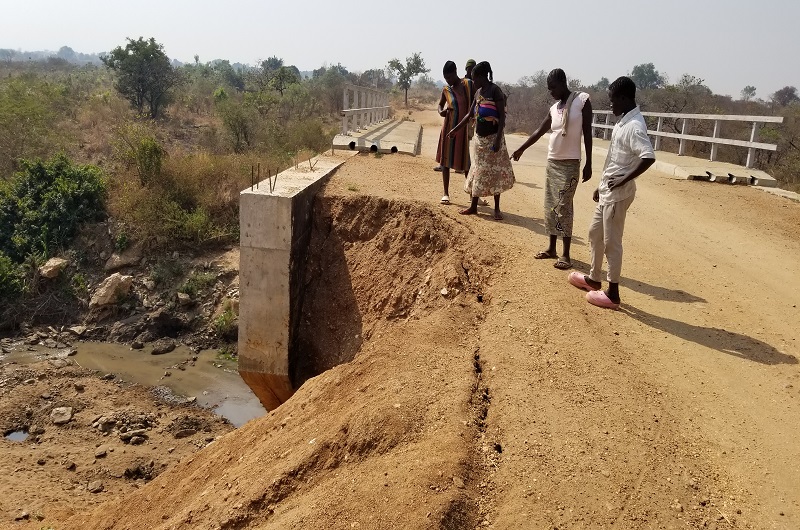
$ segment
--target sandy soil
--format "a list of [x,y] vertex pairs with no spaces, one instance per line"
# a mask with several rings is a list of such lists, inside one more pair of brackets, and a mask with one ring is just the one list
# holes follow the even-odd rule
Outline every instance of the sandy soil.
[[[190,457],[233,427],[209,411],[190,404],[176,404],[181,398],[164,393],[161,400],[148,389],[79,367],[69,359],[58,359],[27,364],[0,364],[0,434],[28,434],[24,442],[0,437],[0,521],[29,521],[36,528],[49,528],[47,522],[82,511],[141,486],[182,459]],[[71,411],[69,420],[58,424],[52,414],[62,407]]]
[[[325,327],[316,344],[347,362],[308,380],[288,403],[222,438],[142,487],[91,511],[66,519],[61,511],[44,511],[44,522],[10,523],[8,528],[206,528],[213,529],[290,528],[449,528],[716,528],[791,529],[800,527],[800,348],[798,344],[800,251],[800,205],[750,188],[672,180],[652,171],[643,176],[626,226],[621,311],[590,307],[550,261],[531,258],[546,244],[542,221],[544,146],[533,147],[515,167],[518,184],[501,198],[506,220],[495,222],[488,207],[468,218],[456,213],[468,200],[459,190],[462,175],[452,175],[451,206],[439,206],[441,177],[432,170],[439,120],[433,112],[413,112],[411,117],[425,125],[422,157],[363,155],[350,160],[333,178],[320,199],[315,225],[317,253],[314,300],[305,314]],[[595,180],[578,188],[573,253],[576,269],[585,270],[588,253],[584,234],[594,205],[590,198],[604,160],[594,158]],[[512,150],[523,138],[508,137]]]

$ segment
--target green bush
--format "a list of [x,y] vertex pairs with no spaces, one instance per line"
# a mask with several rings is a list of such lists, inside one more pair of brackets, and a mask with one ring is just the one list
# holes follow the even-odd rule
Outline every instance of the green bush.
[[17,263],[21,263],[31,253],[49,255],[51,250],[64,246],[71,240],[80,223],[101,218],[104,213],[105,182],[101,172],[97,167],[73,165],[64,154],[53,157],[49,162],[21,160],[23,170],[14,176],[13,180],[0,190],[0,250]]
[[202,290],[214,285],[216,282],[216,275],[212,273],[203,273],[193,272],[183,285],[179,289],[179,291],[187,294],[193,298]]
[[216,334],[221,338],[226,339],[232,339],[236,337],[236,332],[238,331],[237,316],[231,307],[228,307],[215,318],[213,323]]
[[0,252],[0,314],[5,306],[13,304],[20,296],[23,292],[24,287],[23,274],[21,267],[13,262],[8,256]]

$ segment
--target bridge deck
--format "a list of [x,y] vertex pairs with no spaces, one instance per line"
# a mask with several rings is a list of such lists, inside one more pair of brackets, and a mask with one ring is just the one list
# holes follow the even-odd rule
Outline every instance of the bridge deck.
[[374,151],[382,153],[391,153],[396,152],[414,155],[419,154],[419,150],[421,138],[421,125],[411,121],[388,120],[358,132],[351,131],[348,135],[337,135],[333,141],[333,148],[337,149],[365,151]]

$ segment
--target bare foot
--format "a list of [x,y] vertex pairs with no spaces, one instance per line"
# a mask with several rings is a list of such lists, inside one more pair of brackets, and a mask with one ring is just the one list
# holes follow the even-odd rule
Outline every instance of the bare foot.
[[494,217],[495,220],[503,220],[503,216],[499,210],[495,210]]
[[477,213],[477,209],[475,208],[470,208],[472,207],[465,209],[460,211],[459,213],[463,215],[474,215]]

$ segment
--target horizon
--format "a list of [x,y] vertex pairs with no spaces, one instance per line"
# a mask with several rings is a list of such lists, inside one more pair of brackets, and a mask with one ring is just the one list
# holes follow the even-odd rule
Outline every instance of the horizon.
[[[314,15],[298,19],[295,5],[263,5],[255,0],[237,0],[205,17],[205,7],[189,0],[174,0],[164,5],[151,0],[140,0],[137,11],[116,16],[104,1],[78,0],[67,5],[53,0],[35,0],[5,6],[0,26],[0,48],[26,52],[56,51],[64,45],[83,54],[102,54],[126,43],[126,38],[155,38],[169,58],[191,65],[198,54],[201,64],[217,59],[254,66],[273,55],[305,72],[338,62],[354,73],[385,66],[393,57],[402,60],[419,51],[433,80],[440,80],[440,64],[454,59],[461,74],[467,58],[491,62],[497,81],[515,85],[521,78],[559,67],[588,87],[604,77],[613,80],[639,64],[651,63],[672,84],[684,74],[699,76],[714,93],[738,98],[745,85],[756,86],[756,98],[765,99],[784,86],[800,86],[800,71],[784,68],[780,51],[800,49],[800,37],[791,26],[800,16],[800,3],[761,2],[757,7],[743,0],[708,0],[703,3],[675,0],[668,5],[643,5],[633,0],[618,0],[615,9],[636,15],[630,22],[618,23],[608,8],[583,0],[571,4],[573,10],[584,15],[572,21],[575,38],[564,37],[561,24],[542,24],[541,16],[559,15],[561,11],[518,1],[508,2],[511,15],[498,21],[502,39],[488,58],[480,54],[480,39],[461,38],[458,49],[441,41],[441,28],[436,17],[427,16],[428,2],[409,0],[404,11],[377,20],[375,24],[355,22],[352,14],[320,0],[306,0],[302,10]],[[654,46],[653,26],[645,21],[653,19],[664,29],[663,46]],[[534,41],[528,19],[542,36]],[[780,17],[774,16],[770,3],[780,8]],[[269,26],[271,18],[288,23]],[[601,38],[607,44],[608,54],[597,42]],[[36,19],[36,31],[31,31],[30,19]],[[479,2],[468,0],[465,5],[479,7]],[[557,42],[560,53],[548,51]],[[598,60],[594,50],[600,50],[604,60]]]

